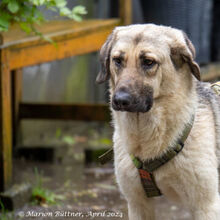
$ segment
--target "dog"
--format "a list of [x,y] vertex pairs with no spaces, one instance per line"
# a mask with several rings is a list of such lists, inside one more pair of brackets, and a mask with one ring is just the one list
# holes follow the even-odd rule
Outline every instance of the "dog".
[[109,80],[110,88],[110,103],[113,120],[114,132],[113,136],[115,173],[118,185],[128,204],[128,215],[130,220],[154,220],[154,197],[147,197],[137,168],[131,158],[132,154],[141,161],[148,161],[163,157],[163,155],[170,151],[182,134],[187,124],[192,125],[180,152],[173,158],[151,173],[155,182],[160,191],[166,198],[174,201],[191,210],[193,220],[220,220],[220,200],[218,186],[218,171],[220,151],[220,103],[219,98],[211,89],[209,83],[200,82],[200,67],[195,61],[195,51],[194,46],[183,31],[166,26],[149,24],[116,27],[102,47],[100,51],[101,70],[96,80],[99,84]]

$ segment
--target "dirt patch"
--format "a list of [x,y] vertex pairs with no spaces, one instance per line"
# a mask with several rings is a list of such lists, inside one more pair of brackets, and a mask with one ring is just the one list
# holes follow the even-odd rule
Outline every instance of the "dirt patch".
[[[64,122],[63,125],[59,122],[57,126],[51,125],[41,127],[37,131],[29,129],[23,144],[29,147],[37,145],[53,145],[57,147],[62,147],[65,143],[65,149],[61,160],[51,163],[28,161],[21,159],[14,159],[14,166],[13,175],[15,183],[22,183],[27,182],[34,186],[37,184],[36,169],[42,181],[42,187],[51,191],[56,195],[56,203],[49,205],[43,201],[39,204],[34,204],[31,202],[10,214],[14,214],[13,220],[23,219],[28,220],[36,219],[41,220],[46,220],[55,219],[59,220],[70,219],[100,219],[104,220],[111,219],[119,219],[128,220],[127,211],[127,205],[117,186],[114,174],[113,165],[110,164],[103,166],[95,164],[89,166],[84,164],[84,149],[89,147],[96,148],[99,146],[111,145],[111,128],[106,128],[106,125],[100,126],[100,124],[92,124],[88,128],[88,123],[82,126],[78,124]],[[188,220],[192,219],[188,212],[181,208],[167,201],[164,197],[156,198],[156,220]]]

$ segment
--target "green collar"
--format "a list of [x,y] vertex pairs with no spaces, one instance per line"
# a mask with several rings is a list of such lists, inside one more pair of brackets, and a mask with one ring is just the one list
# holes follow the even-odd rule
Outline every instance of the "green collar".
[[140,169],[141,168],[151,173],[169,161],[173,158],[183,149],[184,145],[185,142],[192,128],[194,120],[194,114],[191,118],[190,122],[189,122],[186,124],[184,129],[182,135],[176,143],[175,145],[168,148],[169,150],[160,157],[154,159],[143,161],[143,162],[136,157],[132,154],[130,156],[136,168]]
[[165,153],[160,157],[154,159],[143,161],[131,154],[130,156],[132,161],[134,165],[138,170],[141,182],[147,197],[152,197],[161,196],[162,194],[159,188],[158,188],[154,178],[153,171],[154,171],[171,160],[173,158],[182,150],[184,146],[184,142],[185,142],[192,128],[194,120],[194,115],[193,115],[189,123],[186,124],[181,137],[176,143],[174,146],[168,148],[168,151]]

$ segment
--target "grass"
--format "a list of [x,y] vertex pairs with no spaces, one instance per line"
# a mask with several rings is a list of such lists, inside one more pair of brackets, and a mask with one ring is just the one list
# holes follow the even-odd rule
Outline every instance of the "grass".
[[58,200],[64,200],[64,197],[62,195],[58,195],[54,193],[48,189],[44,188],[42,185],[42,177],[39,173],[36,167],[35,169],[36,181],[36,185],[33,187],[32,192],[32,201],[34,204],[41,205],[46,204],[50,205],[57,204]]
[[[32,192],[32,201],[34,205],[52,205],[57,204],[59,200],[64,200],[65,198],[64,196],[60,195],[58,195],[47,189],[43,187],[43,183],[42,185],[43,179],[41,173],[40,175],[37,168],[35,168],[36,181],[36,185],[33,187]],[[13,220],[15,219],[15,215],[14,212],[9,212],[5,207],[2,201],[0,199],[0,220]]]
[[5,207],[2,201],[0,199],[0,211],[1,209],[0,216],[0,220],[14,220],[14,213],[10,213],[6,208],[5,210]]

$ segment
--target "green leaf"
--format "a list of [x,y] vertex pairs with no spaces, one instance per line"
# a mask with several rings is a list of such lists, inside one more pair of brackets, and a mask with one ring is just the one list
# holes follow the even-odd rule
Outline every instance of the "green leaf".
[[71,10],[65,7],[61,9],[60,10],[60,15],[63,16],[69,16],[71,14]]
[[6,4],[10,2],[10,0],[2,0],[2,2],[0,3],[5,4],[6,2]]
[[76,14],[72,14],[68,16],[70,18],[75,20],[76,21],[80,21],[78,22],[82,21],[82,17],[79,15]]
[[63,138],[63,142],[65,142],[67,144],[71,145],[75,144],[75,139],[71,136],[64,136]]
[[36,6],[40,6],[41,5],[46,4],[47,1],[43,0],[29,0],[30,3]]
[[13,16],[13,20],[17,22],[19,22],[21,18],[18,16]]
[[52,1],[46,1],[45,7],[46,6],[48,8],[52,7],[56,7],[56,4],[54,0],[50,0]]
[[36,10],[35,15],[36,18],[39,22],[44,21],[45,21],[44,17],[41,11]]
[[38,0],[40,5],[46,4],[47,0]]
[[80,6],[77,6],[72,9],[72,13],[80,15],[84,15],[88,13],[87,12],[84,6],[78,5]]
[[55,0],[56,6],[60,8],[62,8],[66,6],[67,4],[66,0]]
[[14,14],[14,13],[18,12],[19,8],[19,4],[15,1],[11,1],[7,4],[9,5],[7,6],[9,11]]
[[0,26],[0,32],[7,31],[8,29]]
[[24,22],[22,22],[18,25],[20,25],[20,28],[28,34],[29,34],[33,31],[32,30],[29,24]]
[[32,2],[31,0],[32,4],[38,6],[38,0],[32,0]]
[[3,29],[4,28],[8,29],[10,22],[10,18],[4,14],[3,14],[1,15],[0,16],[0,25]]
[[31,13],[32,7],[31,7],[27,5],[23,5],[20,9],[19,11],[19,15],[21,18],[25,18],[26,16],[30,17],[31,15]]

